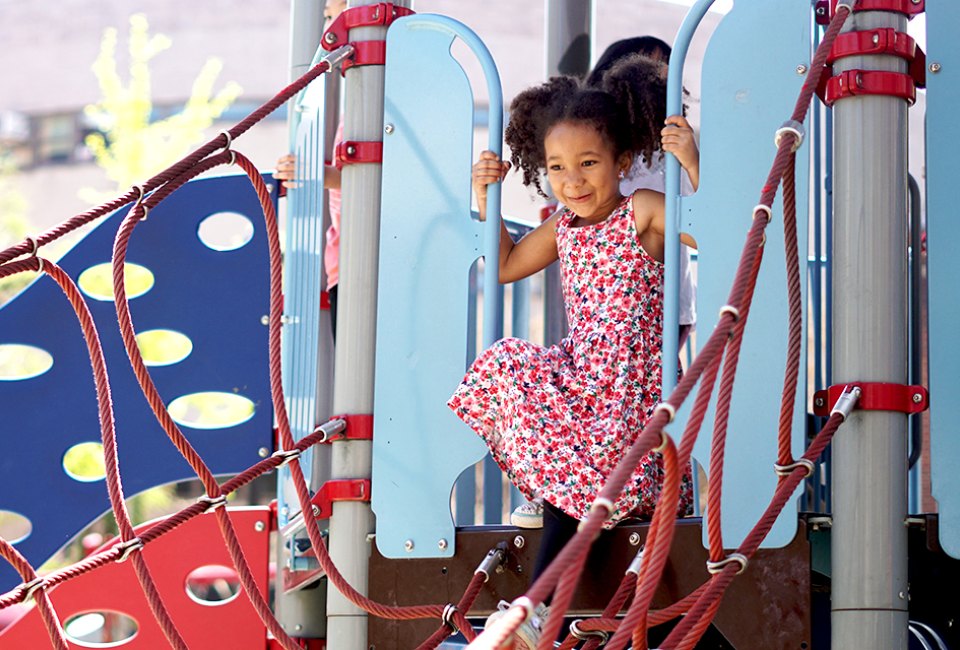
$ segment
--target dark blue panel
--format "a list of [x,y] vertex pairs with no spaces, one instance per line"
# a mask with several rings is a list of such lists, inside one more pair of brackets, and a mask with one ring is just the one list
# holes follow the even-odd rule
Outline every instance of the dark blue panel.
[[[267,331],[260,318],[268,312],[269,264],[263,219],[257,198],[246,176],[230,176],[191,182],[150,212],[148,220],[137,225],[131,240],[127,261],[150,268],[156,281],[149,293],[130,301],[136,331],[162,328],[184,332],[193,342],[193,353],[177,364],[150,369],[165,403],[185,394],[200,391],[221,391],[243,395],[257,404],[253,418],[235,427],[214,430],[182,429],[187,437],[217,475],[238,473],[258,461],[260,447],[272,448],[272,410],[269,393]],[[81,484],[62,471],[62,454],[76,443],[100,440],[94,384],[87,351],[76,318],[58,286],[44,276],[0,310],[0,343],[25,343],[48,350],[55,360],[49,373],[24,381],[0,381],[2,453],[0,457],[0,509],[16,511],[32,520],[33,534],[16,546],[36,567],[109,507],[104,481]],[[101,336],[110,375],[124,490],[127,495],[194,475],[155,420],[134,377],[121,340],[113,303],[87,300]],[[196,235],[201,220],[223,210],[243,214],[254,224],[254,237],[240,249],[220,252],[207,248]],[[59,262],[75,280],[87,267],[110,261],[115,232],[126,210],[105,219]],[[5,590],[20,582],[11,568],[0,567],[0,589]]]

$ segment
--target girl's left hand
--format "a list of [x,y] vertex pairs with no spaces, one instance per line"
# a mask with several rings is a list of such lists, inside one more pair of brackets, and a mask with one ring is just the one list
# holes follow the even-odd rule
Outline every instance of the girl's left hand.
[[661,134],[662,149],[675,155],[683,168],[688,171],[699,168],[699,152],[692,128],[684,117],[679,115],[675,115],[667,118],[665,122],[666,126],[662,129]]

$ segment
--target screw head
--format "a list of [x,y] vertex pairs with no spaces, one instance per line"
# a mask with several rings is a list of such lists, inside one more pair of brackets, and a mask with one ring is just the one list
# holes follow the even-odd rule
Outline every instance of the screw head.
[[879,43],[879,34],[874,34],[872,38],[872,42],[875,46],[876,45]]
[[639,533],[634,532],[629,535],[629,542],[631,546],[639,546],[641,539]]
[[393,133],[395,129],[394,125],[390,123],[389,123],[385,125],[384,129],[385,133],[389,135]]
[[336,35],[333,31],[329,31],[324,34],[324,41],[329,44],[333,44],[338,40]]
[[440,539],[438,542],[438,549],[442,551],[447,549],[448,547],[448,543],[446,539]]
[[404,543],[404,548],[407,552],[411,552],[414,548],[414,541],[410,539],[407,539]]
[[940,63],[936,62],[929,64],[929,68],[930,72],[935,74],[939,72],[941,72],[940,71],[942,67]]
[[262,521],[256,521],[254,527],[256,532],[262,532],[265,530],[266,526],[264,522]]
[[525,539],[522,535],[517,535],[513,541],[514,546],[518,549],[522,549],[525,544]]
[[265,447],[260,447],[258,450],[258,455],[262,458],[266,458],[269,454],[269,450]]
[[311,509],[314,517],[319,517],[321,513],[320,507],[314,504]]
[[796,67],[796,73],[799,75],[805,75],[808,69],[807,65],[803,64],[801,64]]
[[347,154],[352,156],[356,154],[356,147],[351,145],[346,148],[346,150]]
[[295,631],[302,631],[303,627],[301,623],[300,625],[299,623],[294,626]]
[[821,407],[824,405],[825,401],[822,397],[819,397],[815,399],[815,405],[819,407]]
[[912,396],[912,400],[913,402],[918,404],[922,402],[923,398],[922,394],[920,393],[914,393]]
[[269,320],[270,320],[268,315],[263,315],[260,320],[261,324],[265,326],[269,325]]
[[815,9],[815,14],[818,16],[825,16],[827,13],[827,6],[823,4],[818,4]]

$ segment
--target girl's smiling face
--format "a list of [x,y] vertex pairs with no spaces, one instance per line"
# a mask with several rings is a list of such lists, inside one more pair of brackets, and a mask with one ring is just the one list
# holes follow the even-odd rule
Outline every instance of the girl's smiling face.
[[622,198],[619,189],[619,176],[630,168],[631,159],[627,152],[616,158],[611,144],[591,124],[584,122],[563,121],[556,124],[546,133],[544,144],[547,178],[553,192],[557,199],[585,221],[598,222],[606,218],[619,204]]

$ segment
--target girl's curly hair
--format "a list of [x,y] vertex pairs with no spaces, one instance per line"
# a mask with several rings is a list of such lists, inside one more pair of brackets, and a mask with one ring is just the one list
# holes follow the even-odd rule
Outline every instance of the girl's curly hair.
[[551,128],[561,122],[577,122],[591,124],[612,147],[615,159],[625,153],[651,160],[655,152],[660,150],[660,131],[666,117],[666,95],[665,64],[641,55],[633,55],[620,60],[606,72],[599,87],[588,86],[574,77],[554,77],[544,84],[525,90],[515,97],[510,107],[510,120],[505,132],[505,140],[511,150],[511,161],[516,168],[523,170],[523,185],[534,185],[540,195],[546,196],[541,185],[540,175],[545,169],[544,139]]

